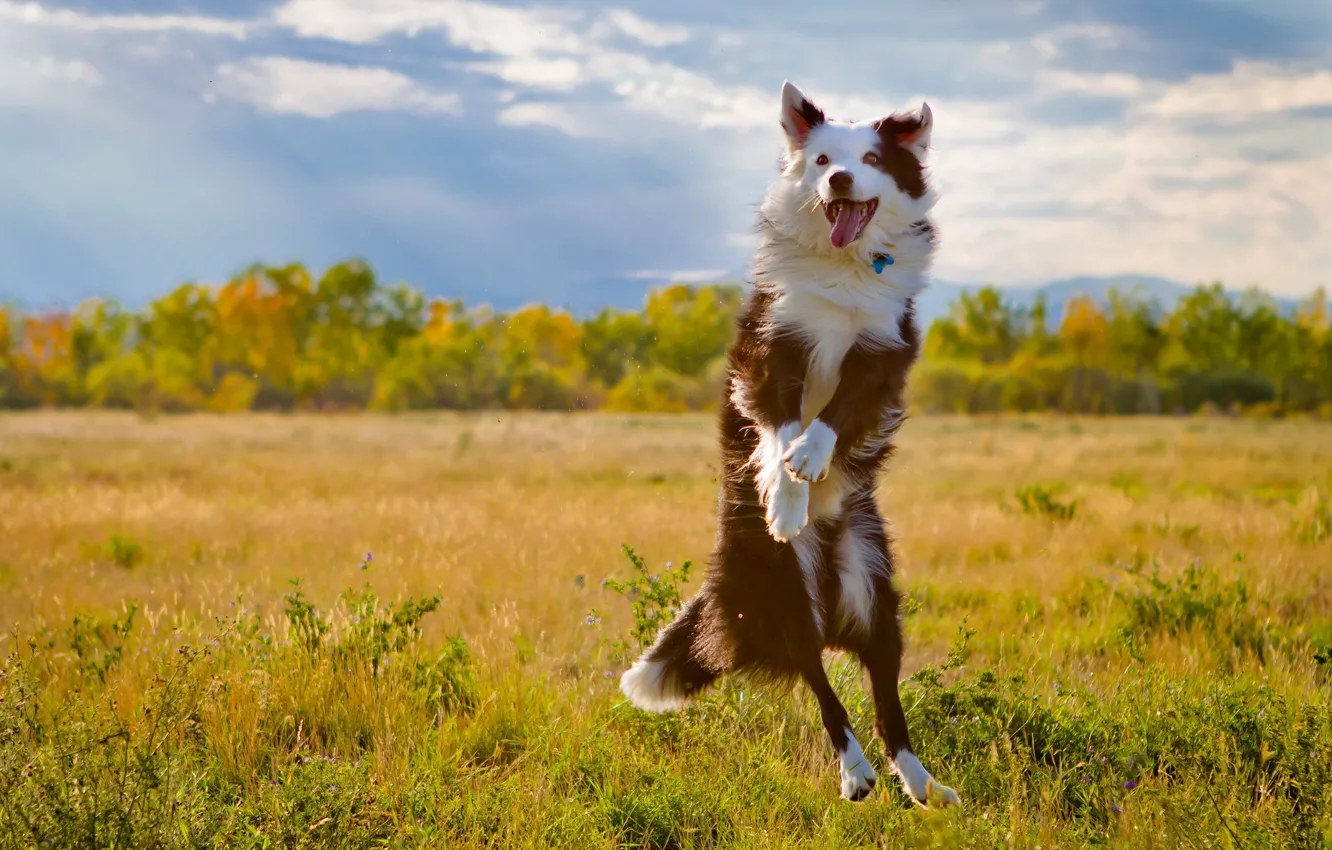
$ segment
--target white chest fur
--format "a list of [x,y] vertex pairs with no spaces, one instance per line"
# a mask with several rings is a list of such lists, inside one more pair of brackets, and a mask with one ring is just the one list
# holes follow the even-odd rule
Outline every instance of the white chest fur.
[[904,344],[900,332],[900,323],[907,306],[907,295],[890,290],[871,293],[844,287],[784,287],[773,307],[773,325],[787,331],[796,333],[809,347],[810,352],[802,400],[802,425],[806,428],[830,400],[840,381],[842,363],[847,353],[857,341],[878,347],[892,347]]
[[802,408],[802,421],[806,427],[830,400],[839,383],[843,359],[854,343],[867,344],[886,348],[902,346],[901,323],[912,298],[924,290],[934,243],[926,231],[912,232],[874,240],[873,244],[891,245],[895,262],[876,273],[871,262],[859,252],[834,251],[821,243],[818,250],[777,234],[764,243],[757,266],[763,285],[775,294],[769,318],[771,327],[796,334],[810,349]]

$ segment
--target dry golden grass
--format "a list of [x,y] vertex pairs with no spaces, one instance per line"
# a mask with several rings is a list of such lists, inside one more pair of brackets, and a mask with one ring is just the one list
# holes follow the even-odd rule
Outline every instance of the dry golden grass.
[[[361,577],[364,555],[372,552],[373,582],[383,596],[440,591],[449,628],[460,627],[479,650],[507,655],[516,635],[532,641],[549,670],[587,653],[583,613],[602,598],[573,581],[623,574],[622,541],[653,562],[706,559],[715,533],[716,453],[709,417],[497,414],[327,418],[271,416],[158,418],[102,413],[45,413],[0,417],[0,456],[9,466],[0,479],[0,619],[9,623],[62,622],[83,608],[104,609],[139,600],[157,616],[221,614],[239,592],[258,604],[277,602],[292,577],[302,578],[311,596],[324,601]],[[1332,608],[1327,547],[1302,545],[1290,531],[1316,493],[1332,485],[1332,428],[1318,423],[1145,420],[917,418],[905,428],[881,497],[898,539],[901,581],[962,598],[1023,591],[1053,605],[1086,576],[1108,575],[1139,551],[1171,564],[1198,557],[1246,577],[1260,594],[1303,598],[1311,608]],[[1052,526],[1004,509],[1020,485],[1054,482],[1082,501],[1075,522]],[[129,570],[110,562],[106,550],[112,534],[134,539],[145,549],[142,563]],[[912,655],[938,655],[953,631],[943,622],[939,641],[912,646]]]
[[[437,592],[445,603],[423,622],[426,645],[461,632],[477,662],[480,708],[430,744],[445,759],[491,743],[486,726],[564,724],[542,746],[574,748],[621,714],[600,636],[626,632],[629,607],[599,587],[602,578],[627,575],[621,543],[633,545],[649,564],[706,560],[714,536],[716,454],[710,417],[510,414],[316,417],[251,415],[143,418],[115,413],[31,413],[0,416],[0,620],[13,627],[0,637],[0,656],[21,648],[28,634],[59,632],[78,613],[104,614],[138,602],[148,631],[112,690],[131,705],[172,626],[192,629],[244,606],[261,612],[266,630],[284,635],[283,599],[294,577],[321,609],[367,578],[384,600]],[[1220,669],[1267,681],[1292,701],[1327,705],[1327,683],[1309,653],[1332,634],[1332,530],[1323,529],[1332,482],[1332,427],[1318,423],[1221,420],[916,417],[907,424],[881,498],[898,540],[900,583],[922,606],[909,622],[905,674],[943,660],[964,615],[975,630],[968,666],[1075,681],[1110,700],[1136,662],[1204,689]],[[1225,581],[1242,578],[1256,613],[1278,633],[1262,660],[1219,633],[1221,619],[1145,638],[1135,663],[1117,641],[1127,567],[1156,561],[1168,578],[1197,561]],[[831,763],[815,716],[802,696],[790,710],[796,726],[780,747],[757,744],[749,756],[798,777],[801,805],[836,806]],[[233,689],[206,724],[224,776],[243,776],[266,762],[259,696]],[[1015,777],[1012,794],[985,809],[1018,844],[1077,834],[1059,800]],[[685,843],[819,844],[818,816],[752,815],[733,820],[729,839],[694,832]],[[534,794],[530,817],[554,813],[567,788],[535,748],[504,768]],[[379,764],[377,781],[410,773],[412,747],[378,738],[369,745],[331,736],[328,746],[345,754],[359,746]],[[1077,499],[1074,518],[1062,522],[1020,509],[1018,490],[1041,484],[1062,504]],[[714,772],[681,746],[652,764],[653,775]],[[481,800],[497,775],[461,772],[449,799]],[[466,818],[438,833],[465,845],[477,842]],[[1132,826],[1145,835],[1172,810],[1158,805]],[[631,828],[603,826],[595,845],[612,845]],[[289,691],[324,687],[292,667]],[[406,702],[374,734],[383,736],[411,712]],[[642,777],[615,773],[615,781],[632,790]],[[593,608],[605,618],[599,630],[583,622]],[[349,701],[368,705],[383,697],[368,692]],[[933,768],[944,782],[954,779],[944,765]],[[893,817],[915,816],[897,805]]]

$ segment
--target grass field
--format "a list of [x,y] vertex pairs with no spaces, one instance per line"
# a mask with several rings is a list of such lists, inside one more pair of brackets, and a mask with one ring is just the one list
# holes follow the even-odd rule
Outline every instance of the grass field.
[[[736,679],[683,715],[650,716],[623,704],[616,681],[687,560],[695,564],[682,595],[696,588],[713,539],[716,465],[710,418],[536,415],[141,417],[101,413],[37,413],[0,416],[0,739],[0,846],[848,847],[853,846],[1332,847],[1332,425],[1302,422],[913,418],[881,497],[898,539],[900,587],[910,596],[903,692],[919,755],[936,777],[962,794],[962,808],[934,813],[912,806],[886,772],[881,744],[866,747],[885,781],[860,805],[838,798],[836,762],[807,691],[755,691]],[[873,717],[856,669],[833,656],[828,667],[864,741]],[[636,575],[623,543],[663,577],[645,595],[601,586]]]

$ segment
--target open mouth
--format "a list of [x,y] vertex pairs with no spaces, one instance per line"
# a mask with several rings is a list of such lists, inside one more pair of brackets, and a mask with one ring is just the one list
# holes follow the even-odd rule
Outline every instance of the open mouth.
[[872,199],[866,202],[860,202],[841,199],[824,203],[824,213],[831,224],[830,241],[835,248],[844,248],[859,238],[877,210],[878,200]]

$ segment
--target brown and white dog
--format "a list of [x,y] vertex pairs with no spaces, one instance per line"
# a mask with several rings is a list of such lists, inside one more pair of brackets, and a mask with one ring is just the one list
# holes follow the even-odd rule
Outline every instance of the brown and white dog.
[[789,81],[782,90],[780,121],[788,142],[780,173],[763,202],[753,290],[738,320],[737,337],[729,353],[729,377],[719,425],[724,468],[716,549],[703,587],[620,680],[623,692],[640,708],[662,711],[681,707],[727,672],[803,678],[818,699],[825,728],[839,756],[843,797],[861,801],[877,781],[823,668],[822,652],[831,647],[855,653],[869,674],[880,736],[908,795],[923,806],[956,804],[958,795],[932,778],[914,754],[898,691],[902,641],[891,542],[875,501],[876,479],[892,451],[891,439],[904,418],[904,389],[920,345],[912,301],[923,289],[936,245],[928,215],[935,202],[922,162],[932,128],[931,109],[864,122],[831,121]]

